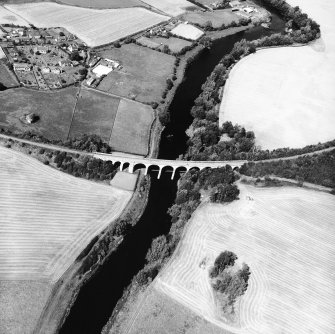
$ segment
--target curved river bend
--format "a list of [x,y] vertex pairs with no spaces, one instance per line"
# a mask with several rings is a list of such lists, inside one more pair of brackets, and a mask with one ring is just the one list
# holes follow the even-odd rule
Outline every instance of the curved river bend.
[[[114,252],[99,271],[81,290],[60,332],[62,334],[99,334],[113,312],[114,307],[133,278],[145,263],[145,256],[151,244],[152,239],[169,231],[171,224],[167,211],[174,201],[177,188],[177,180],[170,181],[171,174],[164,173],[159,181],[153,176],[148,204],[143,215],[138,223],[124,239],[118,250]],[[223,56],[230,52],[234,44],[242,39],[252,40],[284,30],[284,22],[274,13],[268,9],[272,14],[272,24],[269,30],[258,27],[223,38],[214,42],[211,50],[204,50],[189,67],[185,74],[185,79],[178,88],[170,108],[171,122],[162,133],[159,158],[168,159],[175,159],[186,151],[186,144],[187,138],[185,131],[193,121],[190,112],[194,101],[201,92],[201,87]]]

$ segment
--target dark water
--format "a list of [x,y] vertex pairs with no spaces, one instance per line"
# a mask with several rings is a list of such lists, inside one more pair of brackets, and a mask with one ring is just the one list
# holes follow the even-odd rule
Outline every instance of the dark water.
[[[160,181],[152,176],[152,185],[150,190],[149,201],[144,213],[140,220],[130,234],[126,236],[118,251],[113,254],[97,274],[82,288],[76,301],[60,333],[65,334],[98,334],[107,322],[118,300],[122,297],[123,290],[130,284],[131,280],[145,264],[145,256],[153,238],[168,232],[171,224],[166,212],[173,203],[177,189],[176,180],[170,181],[171,174],[163,173]],[[173,102],[170,108],[171,122],[162,135],[159,158],[175,159],[186,151],[186,139],[185,131],[192,122],[190,110],[196,97],[200,94],[202,85],[220,60],[225,54],[229,53],[236,42],[243,38],[250,40],[284,30],[284,24],[274,13],[271,28],[267,30],[258,26],[246,32],[241,32],[224,38],[215,42],[211,50],[204,51],[192,64],[188,69],[184,82],[178,88]]]

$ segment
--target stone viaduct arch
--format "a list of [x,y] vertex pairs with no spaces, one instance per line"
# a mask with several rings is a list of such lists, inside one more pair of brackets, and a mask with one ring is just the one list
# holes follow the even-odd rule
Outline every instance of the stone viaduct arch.
[[114,163],[119,163],[119,167],[121,171],[127,168],[129,173],[133,173],[137,170],[144,169],[144,174],[147,175],[150,170],[158,168],[158,177],[159,179],[162,173],[165,169],[172,169],[171,180],[175,177],[176,172],[181,171],[187,172],[191,169],[195,169],[202,170],[206,168],[216,168],[225,166],[230,164],[233,169],[241,167],[245,163],[248,161],[244,160],[218,161],[195,161],[173,160],[154,159],[131,156],[124,156],[113,154],[95,153],[94,157],[99,159],[111,161]]

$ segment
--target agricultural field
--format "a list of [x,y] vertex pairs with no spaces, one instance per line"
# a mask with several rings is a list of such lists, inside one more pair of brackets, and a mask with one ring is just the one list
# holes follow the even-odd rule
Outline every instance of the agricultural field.
[[172,298],[156,289],[155,282],[143,292],[139,292],[135,298],[127,301],[125,305],[118,314],[111,328],[107,330],[102,334],[127,334],[144,333],[148,334],[167,333],[208,334],[232,334],[206,320]]
[[120,98],[114,97],[102,92],[82,87],[77,101],[69,135],[69,137],[78,137],[83,134],[97,134],[104,140],[107,142],[110,140],[115,118],[118,111],[120,100]]
[[59,279],[94,237],[115,220],[122,212],[132,196],[132,192],[122,190],[73,177],[46,166],[31,157],[0,146],[0,181],[2,188],[0,195],[0,208],[1,212],[0,221],[0,293],[1,308],[0,317],[0,330],[2,334],[31,333],[41,311],[42,311],[52,285]]
[[123,68],[121,70],[113,71],[106,76],[99,85],[98,89],[135,100],[143,103],[159,102],[162,94],[166,87],[166,79],[171,76],[173,72],[175,57],[162,53],[134,44],[125,44],[120,48],[111,47],[99,52],[101,57],[115,60],[121,64]]
[[203,31],[198,28],[194,26],[189,24],[181,23],[173,29],[171,31],[172,34],[191,40],[196,40],[200,38],[204,33]]
[[19,84],[15,76],[8,68],[4,63],[4,62],[0,60],[0,84],[1,84],[7,88],[11,88],[19,86]]
[[331,140],[335,138],[335,115],[334,111],[335,91],[335,38],[335,2],[330,0],[324,0],[317,2],[310,0],[301,1],[295,0],[288,0],[291,5],[299,5],[301,9],[320,24],[322,37],[317,41],[307,46],[278,48],[259,51],[255,54],[245,58],[234,67],[224,90],[223,101],[220,108],[220,124],[227,121],[240,124],[255,132],[257,144],[266,149],[273,149],[281,147],[290,147],[294,148]]
[[0,5],[0,24],[13,24],[23,26],[29,26],[29,23],[19,16],[7,9]]
[[144,156],[148,154],[151,130],[151,126],[154,120],[154,114],[152,109],[150,106],[129,100],[121,99],[115,120],[109,144],[113,150],[121,152],[136,154]]
[[131,8],[109,9],[103,10],[83,8],[45,2],[47,3],[32,3],[16,5],[6,5],[6,8],[21,16],[26,20],[38,27],[55,27],[59,26],[63,27],[84,41],[88,46],[95,47],[101,45],[108,44],[119,39],[146,29],[169,19],[169,17],[152,12],[143,8]]
[[176,53],[181,51],[184,47],[193,45],[192,44],[192,42],[177,38],[173,37],[168,38],[160,37],[155,37],[151,38],[151,40],[159,45],[167,45],[172,52]]
[[145,5],[142,1],[138,0],[59,0],[57,1],[66,5],[70,5],[74,6],[90,8],[99,9],[110,9],[121,8],[140,7],[144,7]]
[[224,9],[222,10],[217,10],[210,12],[209,11],[205,12],[190,12],[183,15],[184,20],[194,24],[198,24],[203,27],[205,26],[207,22],[211,22],[214,28],[218,28],[222,26],[222,24],[226,25],[226,26],[231,24],[232,22],[236,22],[236,23],[240,21],[240,16],[239,16],[231,11],[231,9]]
[[184,0],[163,0],[165,1],[157,0],[143,0],[143,2],[171,16],[177,16],[182,14],[186,12],[187,11],[192,11],[198,9],[199,9],[199,7],[188,1]]
[[[0,92],[0,103],[1,107],[0,114],[0,126],[15,131],[26,131],[31,130],[50,139],[57,139],[66,140],[70,129],[71,120],[77,97],[78,88],[70,87],[58,91],[50,92],[39,91],[22,88],[9,89],[5,91]],[[30,113],[34,113],[40,117],[38,122],[31,124],[26,123],[25,116]]]
[[[311,332],[327,334],[335,333],[335,278],[330,274],[335,266],[335,198],[330,194],[292,187],[261,188],[240,184],[240,199],[228,205],[214,204],[204,204],[198,208],[187,226],[181,241],[172,258],[154,282],[155,288],[169,296],[216,326],[234,333],[248,334],[288,333],[303,334]],[[238,256],[238,263],[246,262],[250,267],[251,274],[247,291],[237,302],[234,317],[228,317],[218,308],[209,279],[209,270],[218,254],[225,250],[230,250]]]

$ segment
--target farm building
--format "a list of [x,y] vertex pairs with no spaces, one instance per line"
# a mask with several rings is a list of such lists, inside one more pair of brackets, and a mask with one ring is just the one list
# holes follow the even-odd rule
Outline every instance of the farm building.
[[173,29],[171,31],[172,34],[191,40],[198,40],[204,33],[203,31],[198,28],[194,26],[189,24],[181,23]]
[[71,66],[72,68],[72,62],[69,60],[60,60],[59,62],[59,66],[64,67]]
[[86,82],[87,85],[90,86],[95,82],[96,78],[94,77],[90,77]]
[[42,67],[41,72],[44,73],[50,73],[50,68],[48,67]]
[[25,63],[14,63],[13,66],[14,70],[19,71],[29,71],[31,70],[31,66],[29,64]]
[[104,75],[106,75],[114,70],[113,69],[113,68],[103,65],[100,64],[93,69],[93,73],[98,77],[100,77]]
[[46,54],[48,51],[48,47],[44,46],[35,46],[34,49],[34,53],[40,52],[38,53],[42,54]]

